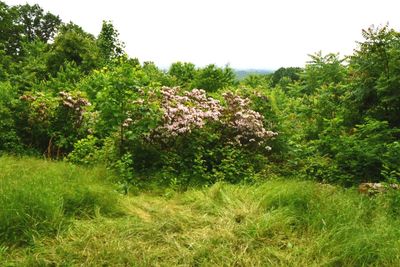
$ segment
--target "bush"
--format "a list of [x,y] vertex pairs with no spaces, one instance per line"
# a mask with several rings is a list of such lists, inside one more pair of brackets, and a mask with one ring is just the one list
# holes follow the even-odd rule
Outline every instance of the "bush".
[[29,92],[21,96],[17,109],[16,116],[19,129],[19,135],[24,144],[35,149],[40,153],[46,154],[50,158],[59,158],[72,151],[73,145],[76,141],[87,135],[89,131],[89,114],[88,109],[91,105],[86,99],[81,92],[67,92],[61,91],[57,97],[49,93],[41,92],[33,93]]
[[6,83],[0,83],[0,145],[0,152],[4,151],[16,153],[22,152],[22,146],[18,135],[17,134],[14,116],[12,109],[13,102],[15,101],[16,96],[10,84]]
[[74,144],[74,148],[72,152],[66,157],[68,161],[76,164],[91,165],[95,164],[99,159],[99,150],[97,146],[98,146],[99,140],[95,137],[91,135],[88,135],[87,137],[78,141]]
[[392,143],[390,143],[385,145],[385,152],[382,156],[381,160],[382,160],[383,167],[381,171],[381,174],[384,179],[388,182],[393,183],[399,183],[400,181],[400,142],[396,141]]
[[[115,135],[115,140],[120,145],[114,147],[121,157],[128,152],[130,156],[129,165],[125,159],[117,160],[114,165],[118,171],[123,170],[124,180],[134,181],[126,176],[126,172],[139,177],[135,181],[148,181],[148,177],[152,177],[162,183],[178,185],[185,187],[189,185],[209,184],[222,180],[235,183],[251,179],[254,174],[262,169],[270,149],[269,142],[277,134],[264,128],[264,116],[250,108],[250,100],[228,91],[222,94],[225,104],[214,98],[209,97],[204,90],[196,89],[189,91],[183,91],[179,88],[162,87],[160,91],[156,90],[148,90],[141,93],[152,97],[147,98],[147,102],[143,103],[126,113],[121,128]],[[161,103],[161,107],[155,107]]]
[[306,158],[310,162],[305,162],[310,175],[315,175],[316,180],[320,180],[338,183],[349,186],[362,182],[377,182],[385,180],[390,176],[396,176],[396,167],[399,162],[397,159],[396,136],[400,131],[395,128],[389,128],[388,122],[368,119],[347,132],[337,118],[332,120],[325,120],[327,125],[322,133],[319,134],[319,139],[308,143],[308,150],[313,151],[312,155]]

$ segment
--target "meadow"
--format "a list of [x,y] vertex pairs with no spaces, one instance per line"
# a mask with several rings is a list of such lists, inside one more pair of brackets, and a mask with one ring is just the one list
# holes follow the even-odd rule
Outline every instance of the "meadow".
[[85,168],[62,162],[51,162],[38,159],[3,156],[0,160],[1,171],[0,176],[0,260],[3,266],[319,266],[396,266],[400,264],[399,249],[400,194],[396,190],[374,196],[360,195],[355,188],[345,189],[341,187],[309,181],[274,178],[253,185],[217,183],[209,187],[193,188],[184,192],[175,191],[169,188],[143,191],[127,195],[121,194],[113,182],[114,174],[101,167]]

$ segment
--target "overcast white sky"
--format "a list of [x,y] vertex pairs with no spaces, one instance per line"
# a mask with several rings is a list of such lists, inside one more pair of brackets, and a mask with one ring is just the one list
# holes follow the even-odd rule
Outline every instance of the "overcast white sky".
[[323,53],[338,52],[342,55],[351,54],[356,45],[355,40],[361,40],[361,30],[372,25],[383,25],[387,23],[396,30],[400,31],[400,0],[277,0],[273,1],[267,0],[116,0],[110,1],[98,0],[3,0],[9,5],[37,3],[45,10],[60,16],[64,22],[72,21],[81,26],[87,31],[97,36],[101,28],[102,20],[111,20],[120,33],[120,39],[125,42],[127,53],[132,57],[136,57],[142,61],[153,61],[159,66],[164,68],[177,61],[188,61],[200,66],[212,63],[222,66],[229,63],[231,67],[238,68],[274,69],[284,66],[303,66],[308,59],[307,55],[321,50]]

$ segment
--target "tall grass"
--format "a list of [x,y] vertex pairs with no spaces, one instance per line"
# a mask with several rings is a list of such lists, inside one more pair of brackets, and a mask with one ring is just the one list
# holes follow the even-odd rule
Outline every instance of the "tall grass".
[[106,215],[113,215],[120,212],[118,208],[118,194],[113,192],[113,188],[107,179],[110,174],[102,168],[92,169],[85,169],[63,163],[53,163],[41,160],[24,158],[20,159],[2,156],[0,160],[0,243],[15,244],[21,245],[31,243],[34,239],[44,235],[55,235],[70,222],[72,218],[78,217],[82,218],[95,216],[96,211]]
[[120,266],[400,266],[399,218],[392,211],[391,204],[396,196],[383,195],[371,198],[359,195],[355,191],[310,182],[292,181],[271,181],[258,185],[248,186],[217,184],[209,188],[164,196],[143,193],[137,196],[127,197],[124,202],[126,215],[116,218],[97,217],[90,220],[77,220],[69,231],[65,232],[56,239],[48,237],[38,241],[34,249],[8,252],[5,262],[20,265],[74,265],[97,266],[105,265]]

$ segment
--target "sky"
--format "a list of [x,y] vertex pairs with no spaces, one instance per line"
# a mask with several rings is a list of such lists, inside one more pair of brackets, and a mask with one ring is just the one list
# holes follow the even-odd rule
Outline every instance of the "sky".
[[152,61],[161,68],[167,68],[171,63],[179,61],[195,63],[198,67],[213,64],[220,66],[228,65],[238,69],[267,69],[272,70],[282,67],[302,67],[309,59],[309,55],[320,51],[324,54],[338,52],[341,56],[350,55],[357,46],[356,41],[362,41],[361,30],[369,27],[389,24],[391,28],[400,31],[400,0],[245,0],[74,0],[2,0],[9,5],[26,4],[38,4],[45,10],[59,16],[65,22],[72,21],[96,36],[99,34],[103,20],[110,20],[120,33],[120,40],[126,44],[125,50],[130,57],[136,57],[141,61]]

